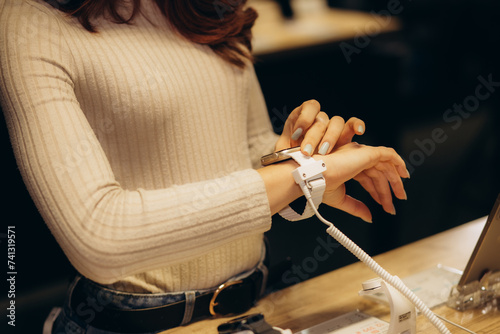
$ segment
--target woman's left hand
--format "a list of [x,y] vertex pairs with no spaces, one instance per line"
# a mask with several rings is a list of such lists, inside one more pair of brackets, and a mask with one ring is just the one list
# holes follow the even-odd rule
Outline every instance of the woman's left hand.
[[323,174],[326,180],[326,188],[323,198],[323,203],[341,210],[370,222],[372,218],[370,211],[364,203],[346,194],[345,182],[351,179],[358,181],[374,200],[382,206],[385,211],[391,214],[396,214],[391,189],[396,198],[403,200],[407,198],[401,178],[409,178],[409,173],[406,168],[404,160],[391,148],[385,147],[372,147],[352,142],[338,148],[330,154],[322,157],[316,156],[316,159],[322,159],[329,168]]
[[345,122],[343,118],[339,116],[335,116],[330,119],[326,113],[321,111],[321,107],[318,101],[314,100],[309,100],[293,110],[288,117],[281,135],[275,147],[276,151],[300,145],[303,154],[310,156],[316,153],[323,155],[329,154],[333,149],[344,145],[350,142],[354,135],[362,135],[365,131],[365,125],[363,121],[354,117]]

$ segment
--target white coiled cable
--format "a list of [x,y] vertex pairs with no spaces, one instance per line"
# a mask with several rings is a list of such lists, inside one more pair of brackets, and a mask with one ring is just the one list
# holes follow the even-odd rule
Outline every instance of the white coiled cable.
[[443,334],[452,334],[439,318],[397,277],[390,274],[357,245],[339,230],[330,222],[322,217],[313,203],[307,187],[303,181],[298,185],[300,185],[307,199],[319,220],[328,226],[329,226],[326,232],[364,263],[382,279],[392,286],[412,302],[419,311],[426,316],[433,325]]

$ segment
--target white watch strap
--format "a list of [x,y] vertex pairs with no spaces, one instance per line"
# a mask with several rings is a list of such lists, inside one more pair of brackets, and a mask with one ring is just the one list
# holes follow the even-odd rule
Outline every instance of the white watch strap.
[[[304,194],[307,198],[310,195],[313,202],[316,208],[321,204],[326,185],[322,172],[326,170],[325,164],[320,160],[316,160],[311,157],[304,155],[299,151],[288,154],[301,166],[292,173],[297,184],[303,183],[301,188],[305,192],[309,192]],[[289,206],[280,211],[279,214],[284,218],[290,221],[296,221],[308,218],[314,215],[314,211],[309,202],[308,201],[303,213],[299,214],[296,212]]]

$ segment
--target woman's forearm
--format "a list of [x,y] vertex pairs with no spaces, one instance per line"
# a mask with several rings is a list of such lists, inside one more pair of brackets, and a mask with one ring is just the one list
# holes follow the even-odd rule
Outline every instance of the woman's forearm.
[[303,194],[299,186],[295,182],[292,175],[292,171],[298,167],[297,162],[290,160],[277,164],[271,165],[258,169],[258,171],[264,181],[271,211],[273,215],[278,212]]

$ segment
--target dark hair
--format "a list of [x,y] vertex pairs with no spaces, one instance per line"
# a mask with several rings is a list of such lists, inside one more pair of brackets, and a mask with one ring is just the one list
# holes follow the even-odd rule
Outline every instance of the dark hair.
[[[179,33],[192,42],[209,45],[214,52],[225,60],[241,68],[245,67],[245,60],[253,60],[251,53],[251,29],[257,17],[256,11],[251,8],[243,8],[248,0],[154,0],[168,21]],[[44,0],[54,7],[77,18],[82,26],[90,32],[97,32],[96,27],[91,23],[91,19],[107,11],[115,23],[130,24],[139,11],[141,0],[132,0],[133,9],[129,17],[124,17],[116,10],[120,0]]]

